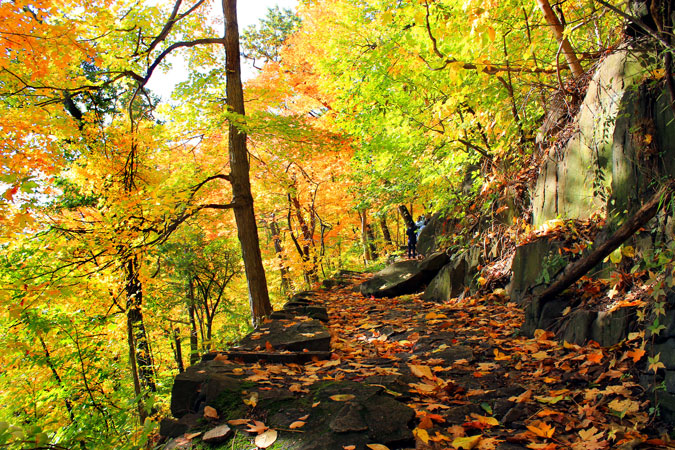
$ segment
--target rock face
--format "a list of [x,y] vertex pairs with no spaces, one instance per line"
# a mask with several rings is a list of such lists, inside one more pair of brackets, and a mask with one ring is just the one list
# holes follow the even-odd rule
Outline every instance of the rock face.
[[428,285],[424,293],[423,298],[430,301],[445,301],[451,298],[459,297],[464,291],[466,287],[470,287],[480,262],[481,252],[474,248],[452,256],[450,262],[444,266]]
[[[588,218],[593,213],[606,205],[608,188],[613,185],[614,175],[613,167],[615,158],[612,152],[618,117],[622,108],[621,102],[628,89],[644,71],[639,62],[628,50],[621,50],[607,57],[602,63],[592,80],[577,118],[578,130],[571,138],[562,151],[551,149],[540,173],[532,199],[533,209],[533,223],[536,228],[546,221],[559,217],[566,218]],[[617,183],[621,177],[617,171]]]
[[391,265],[381,271],[376,273],[373,278],[363,283],[359,287],[359,291],[365,296],[373,296],[377,298],[386,297],[393,297],[421,292],[424,288],[437,274],[444,265],[449,261],[450,257],[444,252],[438,252],[421,261],[411,260],[398,262]]

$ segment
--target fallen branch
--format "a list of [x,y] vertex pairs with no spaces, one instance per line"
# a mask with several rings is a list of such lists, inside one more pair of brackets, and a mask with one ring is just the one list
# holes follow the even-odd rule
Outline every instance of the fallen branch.
[[602,261],[624,242],[654,217],[662,205],[664,198],[673,193],[675,189],[675,180],[668,180],[657,193],[605,241],[585,257],[567,266],[551,285],[537,296],[542,300],[547,300],[562,292]]

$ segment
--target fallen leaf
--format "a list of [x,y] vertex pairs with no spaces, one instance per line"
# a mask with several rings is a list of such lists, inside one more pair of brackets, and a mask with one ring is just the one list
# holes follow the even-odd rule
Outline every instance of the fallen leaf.
[[554,435],[555,431],[555,427],[551,427],[551,426],[544,422],[538,421],[534,421],[531,425],[527,425],[527,429],[533,433],[537,436],[544,438],[550,438]]
[[414,375],[420,378],[427,378],[431,380],[434,378],[431,368],[429,366],[421,365],[408,364],[408,366]]
[[263,433],[256,436],[254,442],[257,447],[262,448],[266,448],[271,446],[277,440],[278,434],[276,430],[270,429]]
[[297,419],[300,421],[304,421],[309,418],[310,415],[308,414],[303,416]]
[[622,416],[628,413],[634,413],[639,411],[639,403],[629,399],[615,399],[608,404],[608,407],[618,413]]
[[289,427],[290,429],[294,429],[303,427],[304,426],[306,422],[302,421],[296,421],[292,423],[291,423]]
[[185,434],[184,437],[185,439],[190,440],[191,440],[198,436],[202,434],[202,432],[192,432],[194,433]]
[[421,428],[418,427],[413,430],[413,434],[419,439],[423,441],[426,445],[428,443],[430,438],[428,433],[425,429]]
[[483,435],[475,435],[477,436],[463,437],[458,437],[453,440],[451,445],[457,449],[461,449],[470,450],[476,447],[480,441]]
[[217,419],[220,417],[219,416],[216,409],[210,406],[205,406],[203,414],[204,418],[213,419]]
[[254,392],[252,393],[251,393],[248,399],[243,399],[244,404],[245,404],[254,408],[258,405],[257,404],[259,396],[258,392]]
[[347,446],[343,446],[343,450],[355,450],[356,448],[356,446],[354,445],[349,445]]
[[471,415],[472,418],[477,419],[480,423],[491,426],[498,426],[499,424],[498,420],[496,419],[497,418],[484,416],[473,413]]
[[273,352],[274,350],[274,348],[272,344],[268,341],[265,342],[265,347],[268,352]]
[[365,446],[369,448],[372,450],[390,450],[387,446],[380,444],[368,444]]
[[510,401],[517,403],[524,403],[530,401],[531,397],[532,397],[533,391],[531,390],[527,390],[518,396],[514,396],[509,398],[509,402]]
[[632,358],[634,363],[636,363],[645,355],[646,351],[642,349],[634,349],[636,350],[631,350],[626,353],[627,356]]
[[352,400],[356,398],[356,396],[352,394],[338,394],[334,395],[329,397],[329,398],[334,401],[340,401],[340,402],[344,401],[348,401]]
[[258,433],[258,434],[262,433],[267,430],[268,430],[269,426],[268,428],[263,422],[258,421],[254,421],[254,423],[253,424],[249,424],[247,429],[246,431],[250,433]]
[[248,419],[234,419],[232,420],[228,420],[227,423],[234,426],[239,425],[241,425],[249,423],[251,421]]

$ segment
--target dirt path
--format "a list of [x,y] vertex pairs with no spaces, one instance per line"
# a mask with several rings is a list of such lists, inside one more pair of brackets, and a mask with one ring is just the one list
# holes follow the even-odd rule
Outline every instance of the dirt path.
[[[331,359],[303,364],[243,364],[224,360],[228,371],[256,385],[242,393],[249,408],[229,415],[233,426],[250,427],[253,419],[289,437],[286,444],[268,448],[337,449],[525,449],[609,449],[668,448],[665,426],[654,420],[651,401],[641,397],[643,390],[633,377],[635,362],[647,357],[629,346],[603,349],[596,345],[579,346],[553,341],[548,333],[541,332],[533,339],[517,336],[523,312],[498,294],[441,304],[424,302],[416,294],[392,299],[363,298],[351,285],[313,294],[328,307],[332,352]],[[383,427],[384,442],[373,442],[373,434],[361,439],[365,430],[379,426],[368,419],[370,397],[373,403],[393,399],[414,409],[414,415],[396,414],[398,420],[407,420],[413,432],[395,438]],[[304,432],[318,436],[329,433],[339,437],[322,444],[303,445]],[[342,402],[339,409],[327,409],[329,404]],[[327,431],[323,434],[317,424],[320,420]],[[351,282],[357,283],[364,278],[356,276]]]

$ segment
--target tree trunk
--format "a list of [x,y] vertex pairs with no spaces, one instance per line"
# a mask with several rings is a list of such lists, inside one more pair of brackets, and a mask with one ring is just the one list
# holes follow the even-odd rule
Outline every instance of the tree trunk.
[[672,194],[675,187],[675,182],[671,180],[664,185],[660,190],[617,230],[594,250],[586,256],[569,265],[548,288],[543,291],[538,297],[544,301],[562,292],[570,286],[609,255],[625,241],[654,217],[662,205],[667,203],[664,199]]
[[389,228],[388,227],[386,219],[386,214],[382,214],[379,218],[380,228],[381,228],[384,240],[387,245],[392,245],[392,240]]
[[416,225],[415,224],[414,220],[410,212],[406,206],[406,205],[402,204],[398,206],[398,209],[400,213],[403,218],[405,225],[406,228]]
[[577,57],[575,52],[564,33],[564,28],[556,14],[552,9],[548,0],[537,0],[537,3],[543,14],[546,21],[551,28],[560,46],[574,77],[578,77],[583,74],[583,70]]
[[369,244],[368,232],[367,213],[365,210],[360,210],[359,213],[361,225],[361,234],[364,259],[367,262],[374,260],[371,247]]
[[[231,119],[228,127],[229,143],[230,178],[233,194],[234,212],[248,286],[250,306],[253,324],[257,325],[263,318],[269,316],[272,311],[260,249],[249,175],[250,169],[246,144],[247,134],[236,126]],[[242,120],[245,115],[244,100],[241,79],[239,40],[236,6],[236,0],[221,0],[225,21],[226,83],[227,102],[228,112],[238,114]]]
[[269,225],[269,226],[276,255],[279,260],[280,264],[281,288],[284,295],[288,296],[292,291],[292,287],[289,272],[283,259],[283,249],[281,241],[281,233],[275,217],[273,215]]
[[138,276],[138,262],[136,257],[128,257],[124,263],[127,316],[128,327],[133,336],[134,354],[138,372],[139,380],[142,388],[155,392],[156,391],[154,367],[149,342],[144,324],[142,309],[142,286]]
[[173,338],[175,349],[175,358],[177,366],[179,373],[184,372],[184,368],[182,352],[182,346],[180,334],[180,330],[177,326],[173,332]]
[[371,257],[374,259],[372,260],[377,259],[378,255],[375,238],[372,225],[370,223],[366,223],[366,232],[370,249]]
[[196,364],[199,360],[198,335],[196,320],[194,290],[191,279],[189,285],[189,289],[188,293],[189,299],[188,311],[190,326],[190,364],[192,365]]

